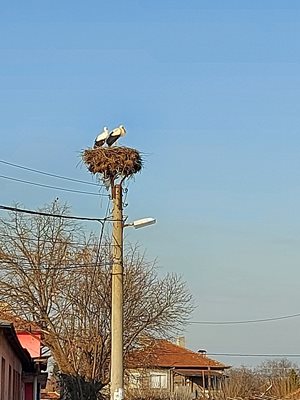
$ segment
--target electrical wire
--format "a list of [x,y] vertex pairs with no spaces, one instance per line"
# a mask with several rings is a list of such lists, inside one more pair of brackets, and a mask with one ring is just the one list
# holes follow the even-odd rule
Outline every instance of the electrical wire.
[[124,195],[122,203],[123,203],[123,208],[126,208],[128,206],[127,199],[128,194],[129,190],[130,181],[128,180],[127,179],[126,185],[123,189]]
[[[83,217],[54,214],[49,213],[17,208],[8,206],[0,205],[0,209],[17,212],[25,213],[33,215],[50,216],[50,217],[63,218],[77,220],[81,220],[96,221],[101,223],[101,228],[98,245],[97,252],[96,262],[93,266],[97,265],[99,256],[100,249],[102,245],[102,241],[104,229],[104,223],[109,220],[112,221],[108,215],[109,207],[109,201],[108,203],[106,214],[105,218],[99,218]],[[229,321],[191,321],[187,324],[213,325],[234,325],[241,324],[262,323],[282,320],[300,317],[300,313],[295,313],[297,314],[293,314],[275,317],[266,318],[249,320]],[[31,238],[27,240],[36,240]],[[86,244],[82,243],[83,247]],[[111,246],[110,244],[105,246]],[[89,245],[93,247],[95,245]],[[15,238],[20,238],[19,236]]]
[[39,211],[30,210],[26,209],[21,209],[16,207],[12,207],[3,205],[0,205],[0,209],[7,210],[5,211],[10,211],[24,213],[34,215],[46,216],[58,218],[68,219],[79,220],[96,221],[102,223],[107,220],[109,219],[107,218],[101,218],[83,217],[73,216],[67,215],[55,214]]
[[63,176],[35,169],[27,167],[13,163],[2,160],[0,160],[0,163],[18,168],[24,170],[25,170],[43,175],[56,178],[65,180],[78,183],[94,186],[105,186],[100,184],[85,181],[73,178]]
[[253,354],[233,353],[212,353],[210,352],[206,354],[209,356],[217,356],[236,357],[262,357],[267,358],[269,357],[274,358],[272,357],[279,358],[298,357],[300,357],[300,354]]
[[[78,264],[75,263],[71,265],[59,266],[39,265],[41,264],[34,265],[28,261],[29,260],[24,258],[25,261],[20,260],[20,258],[17,260],[22,262],[21,268],[25,271],[31,271],[29,270],[35,271],[46,272],[50,270],[58,270],[71,271],[77,269],[84,271],[86,269],[95,269],[99,267],[102,267],[111,266],[111,262],[106,262],[102,263],[102,262],[97,264],[94,262],[90,263]],[[6,261],[0,260],[0,264],[9,266],[10,265],[17,265],[17,262],[11,261]]]
[[293,314],[275,317],[266,318],[249,320],[226,321],[190,321],[189,324],[213,325],[231,325],[242,324],[261,323],[275,321],[293,318],[300,317],[300,313],[295,313],[297,314]]
[[[205,356],[209,358],[212,356],[234,357],[260,357],[269,358],[267,357],[274,358],[281,358],[296,357],[300,357],[300,354],[295,353],[293,354],[282,353],[278,354],[272,354],[256,353],[258,354],[252,353],[223,353],[205,352]],[[163,351],[158,351],[158,354],[163,355],[177,355],[178,353],[179,352],[171,351],[165,351],[161,350]],[[203,354],[196,351],[192,351],[195,353],[201,354]],[[187,349],[187,351],[191,351],[189,350]]]
[[100,249],[102,245],[102,243],[104,232],[105,223],[108,217],[109,217],[109,213],[110,201],[109,199],[108,202],[107,207],[104,219],[102,224],[100,233],[99,238],[97,250],[96,259],[96,265],[98,262],[100,253]]
[[[104,230],[104,223],[109,220],[112,221],[108,215],[109,211],[109,201],[108,204],[105,218],[82,217],[65,215],[46,213],[47,212],[36,211],[0,205],[0,209],[16,212],[26,213],[26,214],[46,216],[60,218],[70,219],[77,220],[81,220],[96,221],[101,223],[101,228],[97,250],[96,262],[93,266],[97,265],[101,246],[102,246],[102,241]],[[262,323],[282,320],[300,317],[300,313],[295,313],[297,314],[293,314],[275,317],[266,318],[249,320],[229,321],[191,321],[187,324],[216,325],[234,325],[241,324]],[[31,238],[27,240],[36,240]],[[83,247],[86,244],[82,243]],[[109,244],[105,246],[111,246]],[[19,236],[15,238],[20,238]]]
[[[188,352],[191,352],[200,356],[206,355],[209,359],[212,356],[216,356],[237,357],[275,357],[279,358],[294,357],[300,357],[300,354],[296,353],[289,354],[287,353],[279,353],[275,354],[273,353],[269,354],[265,353],[228,353],[210,352],[206,352],[205,350],[205,353],[188,349],[184,349]],[[157,348],[157,354],[170,356],[171,355],[178,355],[178,351],[173,350],[173,351],[166,350]],[[279,369],[290,369],[290,367],[285,368],[283,367]]]
[[[16,236],[8,234],[2,234],[0,231],[0,237],[6,238],[8,240],[12,240],[10,239],[29,242],[33,242],[38,243],[36,242],[45,243],[50,243],[54,244],[54,240],[42,238],[37,238],[27,237],[22,235]],[[65,239],[66,240],[55,240],[55,244],[62,244],[75,245],[80,247],[84,247],[88,248],[89,247],[94,248],[98,245],[95,243],[91,243],[85,242],[73,241]],[[102,242],[101,247],[105,247],[112,246],[109,242],[104,244]]]
[[[66,266],[58,266],[52,267],[47,265],[44,267],[40,265],[36,265],[38,269],[43,270],[53,270],[51,269],[60,270],[73,270],[76,268],[85,268],[87,267],[94,268],[94,273],[92,281],[93,284],[95,273],[96,267],[100,266],[111,265],[111,263],[104,263],[99,264],[100,248],[101,250],[105,224],[109,217],[109,208],[110,202],[109,200],[106,211],[106,215],[101,221],[97,219],[101,224],[101,228],[97,245],[92,246],[97,249],[95,262],[88,264],[87,263],[83,264],[74,264]],[[18,261],[22,261],[22,266],[28,267],[33,270],[37,268],[33,263],[30,263],[26,257],[18,256]],[[14,261],[10,262],[9,260],[7,261],[4,260],[3,263],[8,264],[15,264]],[[48,215],[53,216],[53,214],[43,213],[41,215]],[[105,244],[106,247],[113,246],[110,244]],[[78,217],[72,217],[77,219]],[[1,259],[0,262],[1,265]],[[69,261],[72,262],[72,260]]]
[[[104,232],[105,220],[102,225],[99,237],[98,245],[97,250],[95,263],[95,267],[98,265],[100,255],[100,251]],[[96,272],[96,267],[95,269],[94,267],[93,273],[90,284],[90,292],[92,292],[95,280]],[[107,217],[109,213],[110,201],[109,199],[108,202],[105,216]],[[87,308],[91,299],[90,295],[89,297],[86,298],[85,307]]]
[[29,181],[24,180],[10,177],[4,175],[0,175],[0,178],[13,181],[27,184],[40,187],[47,188],[74,193],[98,196],[109,197],[109,195],[105,194],[98,193],[92,192],[82,191],[80,190],[63,188],[50,185],[43,184]]

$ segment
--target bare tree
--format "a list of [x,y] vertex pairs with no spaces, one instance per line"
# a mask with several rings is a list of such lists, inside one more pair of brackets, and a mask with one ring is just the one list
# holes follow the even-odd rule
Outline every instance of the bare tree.
[[300,385],[299,372],[299,368],[296,364],[285,358],[279,359],[267,360],[261,363],[256,369],[258,373],[265,382],[269,389],[268,393],[279,398],[281,398],[294,392],[299,389]]
[[225,399],[230,398],[232,399],[237,398],[248,399],[255,395],[261,394],[262,387],[263,383],[262,383],[258,374],[252,369],[243,366],[239,368],[233,368],[228,371],[228,377],[224,381],[222,386],[222,390],[218,393],[217,398]]
[[[26,215],[16,212],[10,212],[6,218],[0,219],[0,255],[1,265],[0,294],[2,301],[8,304],[15,314],[25,319],[33,321],[39,325],[43,331],[43,344],[49,348],[62,376],[65,390],[64,398],[79,399],[92,399],[101,398],[101,388],[109,383],[110,340],[111,284],[111,257],[110,240],[104,239],[99,247],[98,239],[93,234],[86,236],[82,227],[74,220],[43,215]],[[124,260],[124,343],[125,351],[130,351],[144,336],[161,337],[174,333],[182,327],[188,318],[192,309],[190,294],[181,278],[173,274],[160,278],[154,263],[148,263],[136,246],[127,248]],[[70,208],[55,201],[41,211],[63,216],[67,216]]]
[[229,370],[227,379],[225,380],[221,391],[215,397],[218,399],[252,399],[256,398],[275,399],[282,399],[295,393],[299,394],[300,381],[299,374],[299,369],[297,365],[286,359],[265,360],[255,368],[240,367]]

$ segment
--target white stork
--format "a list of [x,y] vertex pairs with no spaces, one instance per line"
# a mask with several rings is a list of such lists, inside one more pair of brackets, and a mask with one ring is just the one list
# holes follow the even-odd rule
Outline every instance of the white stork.
[[125,127],[122,125],[118,126],[120,127],[114,129],[110,132],[108,137],[106,140],[107,145],[110,147],[111,147],[113,143],[114,143],[121,137],[125,136],[126,132]]
[[95,140],[94,147],[95,148],[103,146],[109,136],[109,132],[107,127],[104,127],[103,131],[97,136]]

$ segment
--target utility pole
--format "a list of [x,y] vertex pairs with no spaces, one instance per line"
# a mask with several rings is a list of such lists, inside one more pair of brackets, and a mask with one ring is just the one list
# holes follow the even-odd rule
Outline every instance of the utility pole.
[[113,261],[112,272],[112,282],[111,327],[111,400],[122,400],[124,396],[123,393],[123,312],[123,221],[122,198],[122,187],[121,183],[112,185],[113,217],[112,250]]
[[[113,207],[112,259],[113,257],[112,274],[111,324],[111,353],[110,390],[111,400],[122,400],[124,397],[124,379],[123,356],[123,230],[125,226],[133,226],[135,229],[150,225],[157,221],[153,218],[144,218],[124,225],[123,220],[122,197],[122,182],[131,177],[142,169],[143,162],[140,154],[137,150],[126,147],[111,146],[116,140],[125,135],[126,131],[124,126],[120,125],[109,133],[107,128],[97,137],[93,148],[86,149],[82,155],[83,160],[91,173],[101,175],[105,184],[110,180],[111,192]],[[120,183],[115,183],[117,179]],[[104,145],[106,141],[107,146]]]

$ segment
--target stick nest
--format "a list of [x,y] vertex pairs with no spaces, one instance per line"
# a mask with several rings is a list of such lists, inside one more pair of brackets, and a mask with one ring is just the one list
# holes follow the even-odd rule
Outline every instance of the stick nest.
[[83,161],[86,165],[89,171],[94,174],[102,174],[104,179],[115,179],[120,177],[129,178],[141,170],[142,166],[142,159],[139,152],[135,149],[124,147],[100,147],[93,149],[88,149],[83,151],[82,156]]

